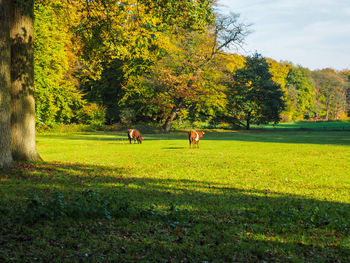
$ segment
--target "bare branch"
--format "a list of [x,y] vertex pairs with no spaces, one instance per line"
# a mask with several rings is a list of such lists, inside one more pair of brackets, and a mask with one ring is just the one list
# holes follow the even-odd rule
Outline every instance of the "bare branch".
[[200,69],[201,68],[212,60],[215,55],[224,49],[229,48],[232,46],[241,47],[243,46],[246,36],[250,33],[249,28],[251,24],[238,23],[239,14],[231,13],[229,15],[225,15],[217,14],[217,18],[213,29],[214,33],[213,34],[214,39],[213,44],[212,50],[210,56],[200,65]]

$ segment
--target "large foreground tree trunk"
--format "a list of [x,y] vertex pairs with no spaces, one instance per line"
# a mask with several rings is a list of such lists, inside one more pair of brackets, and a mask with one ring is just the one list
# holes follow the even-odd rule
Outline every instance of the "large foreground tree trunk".
[[11,87],[10,70],[11,64],[10,33],[10,0],[0,0],[0,168],[10,167],[12,163],[11,146],[11,137],[10,133],[11,129],[10,121],[11,113],[10,115],[11,101]]
[[33,43],[33,0],[21,0],[23,1],[11,0],[11,28],[10,32],[11,42],[11,73],[12,89],[11,118],[11,146],[13,159],[22,161],[33,161],[41,159],[36,150],[35,135],[35,115],[34,88]]

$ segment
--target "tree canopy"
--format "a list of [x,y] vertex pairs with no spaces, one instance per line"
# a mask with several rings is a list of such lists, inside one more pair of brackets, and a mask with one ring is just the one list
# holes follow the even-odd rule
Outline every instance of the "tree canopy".
[[[81,1],[67,1],[59,0],[49,1],[35,0],[35,32],[37,41],[35,43],[35,66],[36,106],[37,124],[51,126],[59,123],[84,122],[78,113],[91,104],[101,105],[99,109],[106,111],[106,122],[110,124],[125,121],[155,123],[169,130],[174,120],[194,122],[200,120],[207,122],[226,122],[229,115],[227,105],[232,102],[228,95],[236,80],[231,77],[244,66],[246,60],[244,56],[229,53],[227,47],[240,48],[249,32],[249,25],[240,22],[239,14],[221,15],[214,12],[215,0],[192,1],[174,0],[154,1],[146,0],[118,1],[107,0]],[[339,72],[333,71],[334,75],[339,77],[340,82],[333,81],[332,89],[326,88],[325,83],[321,84],[322,74],[285,61],[278,62],[272,59],[266,59],[273,82],[280,85],[285,107],[274,120],[291,121],[317,118],[322,119],[332,119],[347,118],[349,106],[348,71]],[[327,100],[326,89],[331,95]]]
[[229,118],[233,123],[239,126],[243,126],[247,129],[249,129],[251,124],[260,124],[272,122],[276,123],[280,121],[280,114],[283,110],[285,106],[281,85],[273,81],[273,77],[269,70],[269,65],[265,58],[256,53],[252,56],[248,56],[244,67],[236,71],[233,76],[233,80],[228,89],[228,104],[227,106]]

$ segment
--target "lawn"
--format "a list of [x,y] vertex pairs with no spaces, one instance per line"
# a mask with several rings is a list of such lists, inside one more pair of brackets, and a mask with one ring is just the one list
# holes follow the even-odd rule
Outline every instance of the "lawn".
[[269,131],[238,131],[207,132],[199,143],[200,149],[189,149],[186,134],[179,132],[168,134],[144,134],[145,141],[141,144],[128,144],[126,133],[115,132],[43,133],[37,136],[37,148],[45,162],[20,164],[8,171],[0,171],[0,262],[231,262],[350,262],[350,133],[346,131],[282,131],[278,129]]
[[282,130],[280,129],[291,130],[297,130],[295,129],[302,130],[316,130],[321,131],[319,130],[328,131],[332,130],[345,131],[350,131],[350,121],[297,121],[299,122],[281,123],[275,125],[271,124],[263,125],[253,125],[252,124],[253,128],[268,129],[275,129]]

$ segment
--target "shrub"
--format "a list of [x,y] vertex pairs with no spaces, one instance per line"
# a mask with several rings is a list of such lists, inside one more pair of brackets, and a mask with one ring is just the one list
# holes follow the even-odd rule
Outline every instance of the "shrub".
[[136,114],[134,110],[129,108],[124,108],[126,109],[121,110],[120,115],[120,120],[122,124],[130,124],[135,120],[136,116]]
[[93,127],[97,128],[102,127],[105,122],[106,109],[103,107],[94,103],[90,104],[88,104],[83,107],[78,113],[78,120],[80,123],[87,124]]
[[339,114],[338,119],[341,120],[350,120],[350,115],[349,117],[347,112],[341,112],[343,113]]

